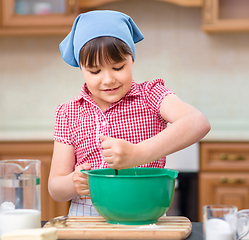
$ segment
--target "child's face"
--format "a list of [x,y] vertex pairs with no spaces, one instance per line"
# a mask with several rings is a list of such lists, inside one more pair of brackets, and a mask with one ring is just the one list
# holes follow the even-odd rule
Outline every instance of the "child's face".
[[126,59],[124,61],[117,63],[105,63],[96,67],[91,68],[82,66],[82,71],[88,88],[91,93],[91,97],[102,110],[103,111],[107,109],[111,104],[120,100],[129,91],[132,84],[132,71],[133,61],[131,55],[126,55]]

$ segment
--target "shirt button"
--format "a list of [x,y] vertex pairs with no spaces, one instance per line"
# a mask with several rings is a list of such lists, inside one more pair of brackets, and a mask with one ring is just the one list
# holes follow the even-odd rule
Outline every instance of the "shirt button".
[[106,126],[106,122],[102,122],[101,125],[102,126]]

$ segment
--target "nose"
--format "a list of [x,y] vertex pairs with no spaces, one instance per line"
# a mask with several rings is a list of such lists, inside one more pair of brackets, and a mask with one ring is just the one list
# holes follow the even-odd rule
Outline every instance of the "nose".
[[110,71],[106,70],[103,75],[102,82],[103,84],[108,85],[109,85],[115,82],[115,78],[114,77]]

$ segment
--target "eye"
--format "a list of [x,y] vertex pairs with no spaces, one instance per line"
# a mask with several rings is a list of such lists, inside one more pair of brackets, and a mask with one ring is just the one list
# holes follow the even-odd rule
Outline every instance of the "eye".
[[101,71],[99,70],[95,71],[89,71],[91,74],[95,75],[99,73]]
[[112,68],[116,71],[119,71],[123,69],[124,65],[120,66],[122,67],[116,68]]

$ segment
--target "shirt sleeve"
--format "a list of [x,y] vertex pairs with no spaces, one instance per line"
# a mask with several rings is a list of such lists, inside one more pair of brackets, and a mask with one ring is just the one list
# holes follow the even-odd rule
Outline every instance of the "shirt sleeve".
[[147,105],[150,110],[156,114],[159,114],[160,110],[160,107],[163,100],[168,94],[173,94],[173,92],[164,86],[164,81],[161,79],[155,79],[155,80],[148,82],[146,82],[145,89],[144,88],[145,100]]
[[68,118],[65,104],[62,104],[58,106],[55,113],[55,117],[54,136],[54,140],[65,144],[72,145],[70,130],[69,124],[69,120]]

